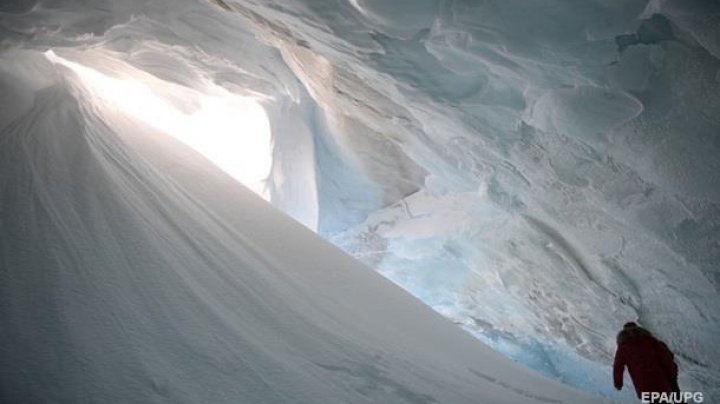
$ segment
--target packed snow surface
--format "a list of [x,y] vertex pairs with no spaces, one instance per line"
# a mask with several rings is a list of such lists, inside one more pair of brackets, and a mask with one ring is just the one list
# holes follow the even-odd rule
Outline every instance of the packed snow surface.
[[0,155],[0,401],[21,402],[334,402],[591,402],[590,398],[537,377],[496,355],[238,185],[238,181],[304,225],[364,262],[499,352],[556,380],[616,400],[633,400],[631,389],[615,393],[608,373],[617,331],[625,321],[636,320],[668,343],[680,363],[680,386],[720,401],[720,295],[720,3],[716,0],[149,0],[5,0],[0,5]]

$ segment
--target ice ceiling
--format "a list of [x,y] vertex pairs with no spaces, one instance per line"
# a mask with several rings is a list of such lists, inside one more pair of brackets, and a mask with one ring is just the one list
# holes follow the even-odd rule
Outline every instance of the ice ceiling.
[[614,351],[614,335],[624,321],[637,320],[668,343],[680,359],[681,387],[719,395],[720,254],[720,2],[713,0],[304,0],[124,1],[16,0],[0,4],[0,125],[5,128],[28,110],[35,93],[56,80],[75,80],[106,102],[128,110],[163,131],[179,134],[211,159],[236,166],[236,177],[292,216],[362,260],[504,354],[567,383],[601,394],[610,394],[609,362]]

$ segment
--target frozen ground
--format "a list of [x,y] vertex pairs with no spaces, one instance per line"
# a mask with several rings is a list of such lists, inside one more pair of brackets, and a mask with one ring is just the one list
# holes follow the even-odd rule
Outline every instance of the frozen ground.
[[[720,4],[714,0],[521,1],[517,0],[352,0],[10,1],[0,4],[0,212],[1,314],[10,326],[0,331],[2,359],[26,365],[5,371],[1,394],[82,394],[67,381],[95,377],[84,389],[95,394],[128,394],[103,383],[120,374],[149,402],[182,391],[192,403],[194,390],[231,400],[242,387],[228,381],[243,374],[260,395],[283,379],[292,395],[304,390],[311,403],[317,381],[331,373],[339,382],[316,387],[378,401],[382,395],[412,402],[458,402],[478,394],[465,370],[457,370],[457,390],[444,383],[455,377],[397,371],[401,361],[436,361],[418,353],[431,340],[413,333],[443,322],[417,307],[428,319],[378,332],[390,314],[366,294],[402,300],[396,314],[415,304],[358,268],[341,275],[325,267],[315,249],[334,250],[282,219],[160,132],[189,145],[276,206],[375,269],[496,350],[557,380],[619,401],[632,396],[613,392],[608,370],[617,330],[627,320],[637,320],[668,342],[679,358],[682,388],[702,391],[717,401],[720,372],[716,336],[720,331],[720,236]],[[476,368],[497,382],[484,397],[490,402],[508,386],[522,388],[526,396],[505,396],[508,402],[524,402],[533,383],[519,385]],[[283,264],[309,259],[319,272],[292,271]],[[395,334],[424,341],[401,355]],[[438,395],[418,388],[422,379],[439,380]],[[256,229],[266,217],[289,233]],[[335,337],[364,346],[351,355]],[[441,325],[437,341],[461,337]],[[467,357],[482,362],[485,349],[473,347]],[[446,348],[450,368],[465,366],[454,362],[456,348]],[[379,349],[388,364],[369,365]],[[32,356],[15,357],[20,340]],[[361,323],[338,317],[346,309]],[[346,287],[355,276],[362,278],[357,289]],[[357,293],[357,302],[342,302],[347,293]],[[548,397],[567,393],[548,386]],[[357,328],[369,328],[368,343]],[[118,374],[106,366],[117,359]],[[228,344],[239,339],[248,349]]]

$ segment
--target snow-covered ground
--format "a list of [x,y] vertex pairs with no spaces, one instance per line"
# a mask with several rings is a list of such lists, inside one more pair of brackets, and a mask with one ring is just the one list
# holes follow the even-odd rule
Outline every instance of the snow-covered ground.
[[[720,246],[720,4],[714,0],[533,0],[207,0],[11,0],[0,3],[0,297],[2,372],[0,394],[21,402],[77,402],[83,394],[110,401],[222,402],[246,395],[246,402],[426,402],[590,400],[527,373],[484,348],[233,183],[236,179],[294,218],[375,269],[496,350],[557,380],[617,400],[632,399],[632,392],[614,393],[608,376],[615,334],[624,321],[637,320],[670,344],[681,365],[681,387],[719,399]],[[230,175],[226,177],[184,147],[189,145]]]

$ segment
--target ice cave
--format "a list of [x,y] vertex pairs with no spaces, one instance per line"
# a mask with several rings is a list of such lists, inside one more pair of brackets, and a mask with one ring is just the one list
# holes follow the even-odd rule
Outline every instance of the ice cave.
[[720,0],[1,0],[0,15],[0,403],[383,404],[638,403],[627,374],[622,392],[613,387],[611,370],[617,334],[626,321],[636,321],[668,345],[678,365],[680,389],[704,393],[704,403],[720,400]]

